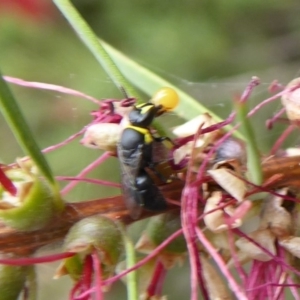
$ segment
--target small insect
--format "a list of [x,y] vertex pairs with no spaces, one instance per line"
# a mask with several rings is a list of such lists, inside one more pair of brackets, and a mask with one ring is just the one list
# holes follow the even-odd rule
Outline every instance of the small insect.
[[122,189],[126,204],[133,219],[137,219],[140,215],[143,208],[155,211],[164,210],[167,205],[163,196],[147,171],[149,168],[162,182],[168,182],[161,173],[156,170],[156,163],[153,158],[154,156],[153,149],[156,142],[160,143],[170,138],[164,137],[157,137],[153,136],[150,130],[150,126],[153,120],[158,116],[173,109],[177,106],[179,99],[176,91],[170,88],[162,88],[157,92],[149,102],[134,106],[128,117],[129,123],[124,129],[121,135],[118,145],[118,155],[120,162],[122,175]]

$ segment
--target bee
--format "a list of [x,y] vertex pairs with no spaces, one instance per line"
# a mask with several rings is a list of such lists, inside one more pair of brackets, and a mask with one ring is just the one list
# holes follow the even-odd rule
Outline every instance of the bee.
[[146,169],[150,169],[152,173],[164,182],[169,182],[156,168],[157,162],[154,161],[154,145],[170,139],[167,137],[156,137],[151,133],[150,126],[154,119],[166,112],[170,111],[177,106],[179,99],[176,91],[170,88],[162,88],[157,92],[149,102],[134,106],[128,116],[128,124],[123,130],[117,147],[119,160],[120,159],[122,188],[123,193],[126,204],[132,218],[137,219],[140,215],[143,208],[153,211],[160,211],[166,209],[167,205],[166,201]]

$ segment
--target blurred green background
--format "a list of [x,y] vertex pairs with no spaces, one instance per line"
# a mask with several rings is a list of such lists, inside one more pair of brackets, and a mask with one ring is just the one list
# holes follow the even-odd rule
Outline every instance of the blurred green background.
[[[227,116],[231,109],[231,99],[237,93],[241,92],[253,75],[260,76],[262,83],[250,101],[251,106],[267,97],[267,87],[275,78],[284,84],[299,75],[300,53],[299,49],[300,27],[300,1],[286,0],[218,1],[214,0],[196,1],[112,0],[108,1],[86,0],[76,0],[74,3],[87,21],[100,37],[141,64],[173,82],[223,117]],[[0,0],[0,63],[2,72],[6,75],[22,78],[26,80],[57,84],[76,89],[98,98],[119,98],[123,97],[80,41],[52,3],[45,0]],[[19,102],[41,148],[60,142],[79,130],[91,120],[89,112],[97,108],[88,101],[54,92],[11,86]],[[82,147],[77,140],[68,146],[47,155],[52,167],[57,175],[74,175],[99,156],[100,152]],[[267,151],[278,135],[284,125],[276,125],[274,130],[268,133],[264,128],[264,121],[280,108],[280,102],[261,110],[255,120],[255,128],[258,133],[257,140],[262,151]],[[189,291],[189,275],[187,269],[183,268],[175,272],[170,272],[165,290],[171,300],[188,299]],[[1,162],[9,163],[23,154],[0,115]],[[53,299],[53,293],[49,294],[47,287],[54,288],[58,295],[55,299],[67,299],[65,281],[59,291],[58,282],[49,282],[52,270],[47,265],[39,268],[43,274],[40,300]],[[66,199],[76,201],[117,193],[118,191],[84,184],[75,189]],[[94,177],[116,180],[117,163],[112,159],[90,175]],[[125,299],[124,289],[120,283],[112,288],[110,299]],[[296,133],[286,142],[295,145],[300,142]],[[142,229],[144,224],[140,223],[135,226]]]

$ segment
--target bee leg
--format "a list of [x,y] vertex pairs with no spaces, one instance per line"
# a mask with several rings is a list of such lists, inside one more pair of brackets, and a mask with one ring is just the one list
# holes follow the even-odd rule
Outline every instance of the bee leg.
[[166,209],[167,205],[165,200],[163,196],[148,174],[144,169],[141,169],[136,179],[136,191],[139,195],[139,198],[142,199],[142,202],[145,209],[157,211]]
[[153,137],[156,142],[160,142],[161,143],[165,141],[167,141],[173,146],[175,146],[174,142],[173,141],[173,140],[166,136],[162,136],[164,137]]
[[155,165],[157,164],[153,163],[150,163],[148,166],[149,170],[150,168],[154,174],[164,183],[170,183],[172,180],[169,179],[164,176],[158,171],[156,170]]

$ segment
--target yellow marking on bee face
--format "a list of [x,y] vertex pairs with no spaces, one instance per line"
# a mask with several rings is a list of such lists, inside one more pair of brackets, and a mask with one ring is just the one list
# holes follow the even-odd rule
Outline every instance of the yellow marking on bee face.
[[153,104],[149,105],[145,105],[145,103],[141,104],[140,104],[135,107],[138,109],[139,109],[141,114],[144,115],[153,107]]

